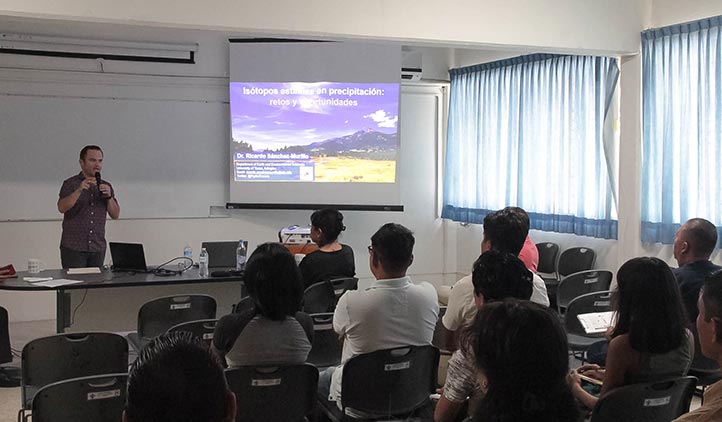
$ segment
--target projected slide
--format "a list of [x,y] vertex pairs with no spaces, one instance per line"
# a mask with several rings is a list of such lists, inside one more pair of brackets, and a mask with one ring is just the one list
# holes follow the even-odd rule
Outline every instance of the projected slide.
[[395,183],[398,142],[397,132],[398,116],[399,84],[339,83],[322,82],[310,83],[252,83],[230,82],[230,94],[232,129],[232,145],[231,149],[235,181]]

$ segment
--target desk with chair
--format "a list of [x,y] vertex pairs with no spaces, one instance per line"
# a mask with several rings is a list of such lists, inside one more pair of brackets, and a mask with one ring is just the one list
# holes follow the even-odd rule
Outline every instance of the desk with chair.
[[[113,273],[110,277],[103,273],[68,275],[66,270],[45,270],[38,274],[18,273],[18,277],[0,281],[0,290],[31,291],[45,292],[56,291],[56,306],[57,332],[74,331],[111,331],[120,332],[135,331],[138,311],[143,304],[152,299],[163,296],[185,294],[207,294],[215,297],[218,303],[218,315],[222,316],[231,312],[232,306],[241,299],[241,276],[201,278],[196,267],[177,275],[161,276],[150,273]],[[50,277],[57,279],[81,280],[79,283],[55,287],[45,287],[24,281],[24,277]]]

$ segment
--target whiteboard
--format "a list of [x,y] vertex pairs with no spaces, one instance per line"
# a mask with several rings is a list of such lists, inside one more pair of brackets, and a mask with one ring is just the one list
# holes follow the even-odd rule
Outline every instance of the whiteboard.
[[58,219],[63,217],[57,210],[58,194],[63,180],[79,173],[78,153],[86,144],[98,144],[104,151],[103,178],[113,184],[121,209],[121,218],[188,217],[207,217],[211,206],[225,205],[228,189],[229,136],[227,93],[227,80],[222,79],[206,86],[175,81],[167,84],[165,78],[103,75],[99,77],[75,76],[53,80],[41,79],[42,72],[22,80],[5,72],[0,72],[0,197],[0,221]]

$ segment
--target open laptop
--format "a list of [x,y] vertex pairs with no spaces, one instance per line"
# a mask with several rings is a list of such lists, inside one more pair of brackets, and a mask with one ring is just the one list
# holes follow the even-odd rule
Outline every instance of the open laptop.
[[148,272],[144,252],[142,244],[134,243],[127,243],[109,242],[110,251],[113,264],[113,271],[142,272]]
[[203,242],[201,247],[206,249],[209,255],[209,261],[208,265],[210,271],[231,271],[236,270],[236,250],[238,246],[238,241],[218,241],[216,242]]

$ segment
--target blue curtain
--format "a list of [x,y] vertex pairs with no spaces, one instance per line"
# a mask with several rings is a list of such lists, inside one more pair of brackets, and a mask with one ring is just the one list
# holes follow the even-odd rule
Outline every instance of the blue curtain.
[[643,71],[643,128],[641,236],[643,243],[671,243],[680,224],[690,218],[698,217],[708,219],[719,227],[722,223],[722,40],[720,33],[722,16],[694,22],[646,31],[642,35]]
[[481,223],[488,212],[510,205],[520,206],[530,214],[532,229],[617,239],[616,186],[617,147],[614,137],[604,136],[604,128],[619,76],[619,69],[615,58],[601,57],[536,54],[496,62],[451,70],[450,106],[447,140],[442,217],[462,222]]

